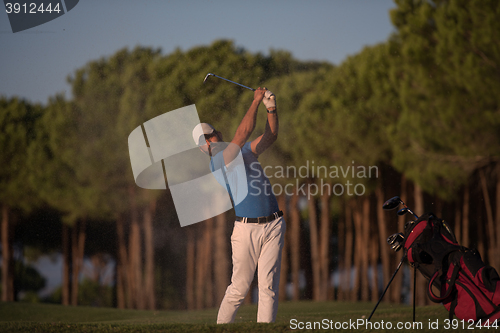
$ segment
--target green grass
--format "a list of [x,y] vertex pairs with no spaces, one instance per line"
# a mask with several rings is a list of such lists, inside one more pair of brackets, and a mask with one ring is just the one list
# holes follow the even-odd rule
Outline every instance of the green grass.
[[[0,332],[274,332],[315,331],[326,332],[321,327],[309,330],[292,329],[295,325],[318,322],[347,323],[368,317],[373,308],[374,303],[326,302],[284,302],[280,303],[277,321],[273,324],[259,324],[255,322],[257,309],[255,305],[242,306],[238,313],[236,324],[216,325],[217,309],[193,311],[155,311],[121,310],[109,308],[79,307],[64,307],[59,305],[19,303],[0,303]],[[382,303],[372,317],[371,324],[387,327],[389,321],[393,326],[391,330],[375,326],[369,330],[366,326],[337,330],[332,326],[334,331],[349,332],[443,332],[458,331],[443,327],[449,313],[441,305],[421,307],[416,308],[416,321],[422,323],[421,329],[396,329],[396,325],[399,321],[410,325],[412,321],[412,306],[394,305]],[[429,330],[429,321],[434,322],[439,320],[439,330]]]

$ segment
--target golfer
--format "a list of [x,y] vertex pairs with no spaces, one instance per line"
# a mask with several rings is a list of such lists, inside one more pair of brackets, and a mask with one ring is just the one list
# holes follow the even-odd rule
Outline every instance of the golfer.
[[[211,171],[222,170],[223,178],[218,180],[228,191],[234,204],[236,217],[231,238],[233,269],[231,283],[227,289],[219,310],[217,320],[218,324],[234,322],[237,311],[249,290],[256,268],[258,269],[258,284],[259,292],[257,322],[274,322],[277,314],[281,261],[281,256],[286,226],[269,181],[257,159],[278,137],[278,120],[275,95],[265,88],[258,88],[254,93],[254,100],[237,129],[231,143],[224,144],[222,134],[209,124],[205,123],[199,124],[193,131],[193,136],[202,150],[211,156]],[[246,142],[255,128],[258,109],[262,101],[267,108],[267,121],[264,133],[253,141]],[[243,159],[244,171],[235,166],[238,157]],[[246,185],[241,186],[241,174]]]

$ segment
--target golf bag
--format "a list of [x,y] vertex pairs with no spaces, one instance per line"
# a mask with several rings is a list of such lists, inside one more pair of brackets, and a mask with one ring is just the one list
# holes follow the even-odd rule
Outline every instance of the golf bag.
[[459,245],[454,234],[445,221],[430,214],[422,216],[415,221],[406,222],[404,236],[405,234],[404,251],[410,264],[428,279],[427,295],[434,303],[442,303],[449,312],[451,320],[455,314],[458,319],[467,321],[472,320],[483,325],[490,325],[500,318],[500,277],[494,268],[484,264],[478,252]]

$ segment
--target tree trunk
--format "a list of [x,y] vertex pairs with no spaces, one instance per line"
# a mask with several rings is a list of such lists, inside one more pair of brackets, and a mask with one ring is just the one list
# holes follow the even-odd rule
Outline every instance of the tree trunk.
[[[417,295],[416,304],[421,306],[430,303],[426,300],[429,299],[423,291],[427,289],[427,282],[425,278],[424,278],[422,274],[418,273],[417,276]],[[424,203],[423,192],[421,188],[418,184],[415,184],[414,190],[415,204],[415,208],[416,212],[415,213],[419,216],[424,213]]]
[[493,211],[488,191],[488,187],[486,178],[483,168],[479,172],[481,184],[482,192],[484,200],[485,208],[487,215],[487,231],[488,229],[487,235],[488,249],[487,254],[490,265],[493,265],[495,255],[495,251],[497,246],[496,242],[495,223],[493,215]]
[[301,251],[300,234],[300,215],[298,207],[298,201],[299,197],[297,193],[294,193],[291,199],[290,204],[290,253],[291,271],[292,293],[292,300],[296,301],[300,299],[300,285],[299,281],[300,267],[300,255]]
[[359,277],[361,288],[361,301],[369,301],[369,290],[368,271],[369,257],[368,253],[369,245],[369,198],[365,197],[362,202],[362,211],[357,210],[355,211],[356,227],[356,231],[358,244],[358,248],[360,253],[360,273]]
[[156,307],[155,288],[155,283],[154,252],[153,219],[154,214],[156,210],[156,206],[157,202],[156,199],[152,199],[145,209],[144,216],[144,235],[145,257],[145,275],[144,277],[146,308],[153,311]]
[[474,222],[476,230],[477,228],[476,236],[477,248],[478,252],[482,255],[483,261],[488,264],[488,253],[486,252],[487,248],[485,245],[486,242],[485,235],[487,232],[487,223],[484,216],[482,210],[478,207],[481,207],[482,202],[485,199],[478,196],[473,196],[473,206],[476,211],[476,213],[472,215],[475,217]]
[[215,304],[214,299],[213,276],[213,264],[212,266],[213,258],[213,246],[214,224],[214,218],[209,218],[205,223],[205,229],[203,254],[204,256],[203,265],[205,266],[203,270],[204,282],[204,307],[207,308],[213,307]]
[[329,264],[330,260],[329,256],[330,240],[330,205],[329,207],[330,191],[324,191],[321,197],[321,228],[319,249],[320,255],[321,288],[321,300],[326,301],[331,293],[330,288],[330,269]]
[[344,288],[344,284],[345,274],[344,270],[345,264],[346,240],[346,236],[345,225],[346,225],[345,218],[345,210],[344,213],[339,216],[338,223],[338,229],[337,233],[338,237],[338,258],[339,258],[338,262],[339,282],[338,287],[335,294],[335,299],[339,301],[345,301]]
[[216,304],[220,304],[224,296],[226,290],[230,282],[230,251],[228,245],[231,241],[227,236],[227,216],[225,212],[216,217],[215,226],[215,232],[214,267],[215,298]]
[[321,299],[321,293],[320,284],[321,279],[320,272],[320,266],[318,244],[318,235],[317,220],[316,205],[316,201],[314,197],[310,197],[308,201],[309,221],[310,235],[311,260],[313,283],[313,300],[317,301]]
[[14,301],[14,285],[13,287],[14,273],[13,250],[11,239],[12,233],[9,217],[9,207],[6,205],[2,205],[2,225],[1,229],[2,237],[2,301],[7,302]]
[[118,249],[117,262],[117,277],[116,275],[117,285],[116,287],[117,291],[117,306],[119,309],[132,308],[130,284],[128,280],[128,258],[125,238],[124,225],[124,221],[122,216],[119,216],[116,221]]
[[353,293],[357,296],[350,301],[355,301],[359,300],[358,295],[361,296],[362,292],[361,279],[362,274],[363,276],[362,267],[363,256],[362,241],[362,236],[360,222],[360,216],[359,209],[357,209],[357,199],[353,199],[352,204],[353,225],[354,243],[354,250],[353,255],[355,272],[354,283],[354,288]]
[[455,210],[454,227],[455,235],[459,244],[462,244],[461,240],[462,238],[462,234],[461,219],[462,221],[461,215],[462,211],[461,210],[460,201],[460,197],[457,202],[455,204]]
[[72,229],[72,279],[71,304],[74,306],[78,305],[78,300],[79,278],[80,272],[82,268],[84,254],[86,234],[86,218],[76,222]]
[[[379,182],[375,192],[376,196],[377,208],[377,220],[379,239],[381,260],[382,262],[382,270],[383,282],[384,286],[388,284],[391,275],[390,270],[390,261],[389,246],[385,246],[387,237],[388,237],[387,224],[385,217],[385,212],[382,207],[384,202],[385,202],[383,189],[381,181]],[[386,302],[390,300],[388,296],[384,301]],[[377,295],[378,293],[378,285],[374,288],[377,289]]]
[[195,304],[196,309],[202,309],[204,304],[204,298],[203,300],[204,292],[204,278],[205,280],[204,271],[205,266],[204,263],[205,258],[204,251],[204,247],[203,245],[204,237],[205,222],[197,224],[196,247],[195,256],[195,267],[196,283]]
[[70,304],[74,306],[78,305],[78,295],[80,264],[79,266],[78,237],[79,230],[78,225],[78,221],[76,221],[71,227],[71,275],[70,277],[71,281]]
[[139,309],[145,309],[145,303],[142,291],[142,259],[141,236],[141,230],[139,222],[139,214],[136,201],[135,188],[130,186],[129,192],[129,196],[131,211],[131,222],[129,238],[129,257],[128,272],[129,276],[128,280],[130,284],[130,293],[129,297],[131,298],[132,308]]
[[[286,300],[286,292],[288,277],[288,273],[289,269],[288,265],[289,241],[289,234],[285,233],[285,237],[284,245],[282,251],[282,255],[280,275],[279,294],[279,300],[282,301]],[[278,196],[278,205],[283,212],[283,217],[285,224],[288,219],[288,214],[286,204],[286,198],[285,194],[281,194],[283,195]]]
[[61,292],[62,300],[62,305],[66,306],[70,305],[70,285],[71,287],[70,278],[71,274],[70,245],[69,227],[66,223],[62,223],[62,253],[63,265],[62,288]]
[[415,209],[415,213],[419,216],[423,214],[424,214],[424,201],[423,192],[420,186],[421,185],[419,185],[415,183],[414,186],[414,191]]
[[466,247],[470,247],[469,227],[469,223],[470,201],[470,190],[468,184],[466,184],[464,191],[463,213],[462,235],[462,245]]
[[345,264],[344,271],[345,277],[344,282],[345,300],[350,300],[354,301],[357,299],[351,295],[355,293],[353,292],[351,293],[352,272],[353,252],[355,246],[353,228],[352,205],[352,200],[345,203],[345,207],[346,211],[345,224],[346,235],[345,250]]
[[124,292],[123,275],[123,268],[121,263],[120,262],[120,258],[119,254],[117,254],[115,270],[115,287],[116,303],[116,307],[119,309],[125,309],[125,296]]
[[195,228],[198,226],[187,226],[187,242],[186,265],[186,291],[187,309],[191,310],[195,309],[195,283],[194,285],[195,277]]
[[133,302],[133,308],[138,309],[144,309],[144,301],[142,291],[142,280],[141,235],[139,222],[136,215],[132,213],[133,217],[131,224],[129,239],[129,271],[132,289],[132,293],[131,295]]
[[373,287],[371,293],[371,302],[377,302],[379,295],[379,282],[378,284],[379,276],[378,266],[379,254],[379,243],[376,235],[371,235],[368,239],[370,243],[370,260],[373,272],[372,277],[372,283]]
[[[402,272],[398,272],[393,281],[391,285],[392,292],[391,297],[394,303],[402,303],[402,292],[403,276]],[[407,188],[407,181],[404,175],[401,178],[401,184],[400,197],[402,201],[406,202],[408,201]],[[404,225],[407,217],[403,216],[398,216],[398,231],[403,233],[404,229]],[[395,260],[393,260],[394,265],[390,267],[395,269],[399,263],[401,254],[399,253],[392,258],[398,258]],[[392,271],[391,277],[393,273]]]
[[442,217],[443,215],[443,201],[438,197],[436,197],[434,198],[435,202],[435,207],[433,212],[435,212],[435,213],[438,217]]
[[353,226],[354,244],[354,249],[353,256],[355,272],[354,281],[354,287],[351,296],[352,296],[351,301],[355,301],[362,300],[367,301],[367,294],[363,295],[362,284],[363,268],[362,262],[364,257],[363,250],[363,246],[361,228],[360,222],[361,218],[361,214],[357,208],[357,200],[353,198],[352,203]]

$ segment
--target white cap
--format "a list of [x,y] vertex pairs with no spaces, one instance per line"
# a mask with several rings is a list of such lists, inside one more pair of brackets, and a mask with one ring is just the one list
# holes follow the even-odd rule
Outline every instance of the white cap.
[[211,125],[207,123],[201,123],[197,125],[196,125],[192,133],[194,142],[199,146],[202,146],[206,144],[206,143],[205,139],[203,135],[205,135],[212,134],[215,130],[215,128]]

